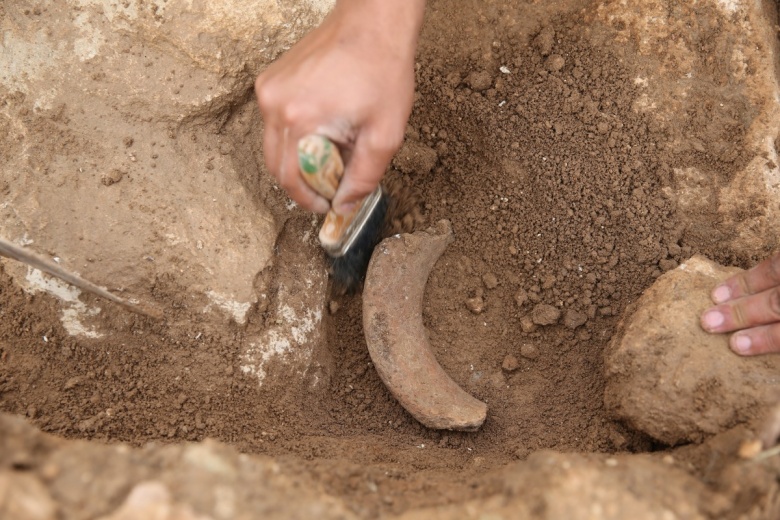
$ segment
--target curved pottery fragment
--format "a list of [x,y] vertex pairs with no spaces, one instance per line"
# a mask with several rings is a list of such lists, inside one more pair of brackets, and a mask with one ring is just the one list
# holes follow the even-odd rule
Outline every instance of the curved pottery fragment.
[[450,222],[442,219],[433,228],[412,234],[397,235],[381,242],[375,249],[368,268],[363,295],[363,321],[368,350],[379,375],[389,390],[405,409],[420,422],[429,428],[468,431],[474,431],[480,428],[486,418],[487,406],[463,390],[447,374],[438,363],[429,344],[422,318],[422,307],[425,285],[432,268],[453,238]]

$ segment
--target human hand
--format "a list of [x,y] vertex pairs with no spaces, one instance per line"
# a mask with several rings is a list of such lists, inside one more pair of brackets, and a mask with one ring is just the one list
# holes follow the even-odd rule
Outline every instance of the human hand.
[[730,347],[739,355],[751,355],[780,352],[780,251],[772,256],[751,269],[729,278],[712,291],[712,299],[717,305],[704,312],[701,317],[701,326],[709,332],[718,333],[738,331],[730,337]]
[[345,157],[345,172],[332,204],[335,213],[346,214],[378,185],[393,155],[401,145],[414,96],[414,57],[425,4],[424,0],[338,0],[337,4],[322,24],[297,43],[293,48],[258,76],[255,86],[258,103],[265,123],[263,144],[266,165],[292,199],[309,211],[326,213],[332,205],[307,185],[300,174],[297,157],[297,140],[313,132],[327,137],[338,144]]

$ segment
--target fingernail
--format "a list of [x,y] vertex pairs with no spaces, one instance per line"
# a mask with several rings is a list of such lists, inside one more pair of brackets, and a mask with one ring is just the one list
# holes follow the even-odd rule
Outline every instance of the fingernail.
[[715,303],[722,303],[729,300],[731,297],[731,289],[725,285],[721,285],[714,290],[712,294],[713,299]]
[[747,335],[735,335],[732,340],[732,346],[735,351],[740,354],[744,354],[748,353],[751,347],[752,343],[751,338]]
[[703,318],[703,323],[706,329],[710,330],[714,330],[721,326],[725,320],[724,314],[719,311],[710,311],[705,314]]

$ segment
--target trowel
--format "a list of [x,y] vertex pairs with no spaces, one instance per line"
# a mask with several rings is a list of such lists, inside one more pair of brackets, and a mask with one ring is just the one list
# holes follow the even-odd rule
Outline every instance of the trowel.
[[74,274],[67,271],[57,264],[30,251],[14,244],[0,237],[0,255],[23,263],[64,281],[78,288],[113,302],[132,312],[156,319],[162,319],[163,315],[162,311],[157,308],[147,304],[137,303],[119,297],[96,285]]

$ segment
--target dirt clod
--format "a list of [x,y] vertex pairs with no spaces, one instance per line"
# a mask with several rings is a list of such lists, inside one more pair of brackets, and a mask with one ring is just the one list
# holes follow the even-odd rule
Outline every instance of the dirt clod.
[[547,26],[540,31],[533,41],[534,45],[541,55],[546,56],[550,54],[554,45],[555,31],[551,26]]
[[487,289],[495,289],[498,285],[498,279],[494,273],[487,273],[483,275],[482,280],[484,284]]
[[403,146],[396,154],[393,160],[393,166],[403,173],[420,175],[424,176],[431,172],[438,160],[438,156],[436,151],[422,143],[412,140],[406,140]]
[[539,351],[537,347],[532,344],[526,343],[521,346],[520,352],[522,356],[527,359],[534,360],[539,357]]
[[572,309],[568,309],[564,315],[563,321],[565,326],[570,329],[574,330],[583,325],[587,322],[587,315]]
[[556,324],[561,315],[561,311],[552,305],[540,303],[534,307],[531,313],[531,317],[534,324],[544,326]]
[[81,383],[83,379],[83,377],[79,376],[75,376],[70,378],[64,383],[63,390],[68,390],[72,389]]
[[520,323],[522,331],[527,334],[536,331],[537,327],[530,315],[526,315],[520,319]]
[[490,73],[486,71],[474,71],[467,77],[466,82],[473,90],[480,92],[490,88],[493,82],[493,79]]
[[518,359],[513,355],[510,354],[506,356],[502,362],[502,369],[508,372],[512,372],[518,369],[520,366]]
[[545,69],[551,72],[558,72],[564,67],[565,63],[565,59],[561,56],[557,54],[552,54],[546,59],[545,64]]

